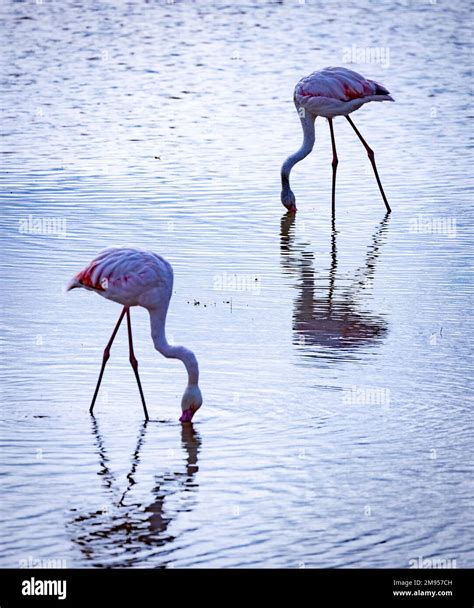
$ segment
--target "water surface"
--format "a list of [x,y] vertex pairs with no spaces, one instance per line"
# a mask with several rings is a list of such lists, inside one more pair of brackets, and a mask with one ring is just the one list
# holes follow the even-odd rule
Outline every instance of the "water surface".
[[[1,567],[58,560],[70,567],[406,567],[417,557],[456,560],[457,567],[472,567],[472,418],[468,392],[473,334],[467,319],[472,308],[469,168],[472,162],[466,124],[469,111],[469,15],[466,3],[410,2],[157,3],[93,2],[3,3],[2,216],[2,503],[4,530],[0,544]],[[179,402],[187,378],[181,363],[163,359],[152,347],[146,310],[132,310],[136,354],[152,421],[145,423],[128,356],[125,330],[116,338],[93,419],[87,414],[103,350],[120,311],[118,306],[83,290],[64,294],[64,283],[99,251],[110,245],[133,245],[159,252],[175,266],[175,287],[168,320],[169,339],[192,348],[199,357],[204,404],[190,429],[178,424]],[[334,121],[339,157],[336,223],[330,217],[331,149],[327,122],[317,119],[315,152],[293,170],[292,181],[299,208],[296,218],[286,216],[279,200],[279,166],[301,143],[300,127],[292,102],[292,89],[298,77],[327,65],[346,65],[386,84],[397,103],[369,104],[352,117],[373,148],[393,214],[387,218],[366,154],[344,118]],[[390,62],[344,63],[344,55],[351,46],[389,49]]]

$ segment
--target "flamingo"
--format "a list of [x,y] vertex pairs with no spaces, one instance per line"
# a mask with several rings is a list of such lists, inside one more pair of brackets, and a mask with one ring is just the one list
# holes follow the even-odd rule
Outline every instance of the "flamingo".
[[127,317],[129,348],[129,360],[134,372],[137,382],[146,420],[149,419],[133,347],[130,308],[134,306],[141,306],[148,310],[150,316],[152,340],[156,349],[165,357],[180,359],[185,366],[188,374],[188,383],[181,401],[182,414],[180,418],[180,422],[190,422],[194,414],[202,406],[202,395],[198,385],[199,373],[198,361],[192,351],[182,346],[170,345],[167,341],[165,333],[165,323],[173,285],[173,267],[162,257],[154,253],[134,248],[110,248],[103,251],[82,270],[71,279],[67,285],[67,291],[77,288],[85,288],[124,306],[103,354],[102,365],[90,408],[92,414],[106,364],[110,356],[110,349],[124,317]]
[[315,140],[315,131],[314,124],[317,116],[326,117],[329,124],[333,154],[332,167],[333,171],[332,180],[332,213],[334,218],[335,210],[335,196],[336,174],[338,162],[333,125],[333,117],[338,116],[345,116],[366,150],[376,178],[387,212],[391,211],[380,180],[375,161],[374,153],[362,136],[349,115],[366,103],[372,101],[394,101],[389,92],[383,85],[372,80],[367,79],[356,72],[342,67],[327,67],[301,79],[296,85],[294,93],[294,102],[302,125],[304,136],[303,144],[298,151],[288,157],[283,164],[281,170],[282,191],[281,196],[282,203],[291,213],[296,211],[295,197],[290,187],[289,178],[292,167],[307,156],[312,151]]

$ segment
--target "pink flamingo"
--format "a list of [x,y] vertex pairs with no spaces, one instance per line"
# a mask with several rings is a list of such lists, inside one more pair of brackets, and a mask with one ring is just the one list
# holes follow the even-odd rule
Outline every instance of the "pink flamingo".
[[336,149],[333,126],[333,116],[345,116],[365,148],[372,166],[387,212],[391,211],[380,180],[374,158],[374,153],[348,115],[366,103],[372,101],[394,101],[385,87],[379,83],[365,78],[361,75],[351,70],[340,67],[329,67],[315,72],[297,82],[294,93],[294,102],[300,118],[304,135],[304,141],[299,150],[287,158],[281,167],[281,177],[282,185],[281,200],[283,205],[291,212],[296,212],[295,196],[290,187],[289,178],[292,167],[307,156],[312,151],[315,140],[315,132],[314,123],[317,116],[327,117],[329,123],[333,154],[332,166],[333,170],[332,183],[332,213],[335,214],[335,189],[338,160]]
[[165,357],[180,359],[185,365],[188,375],[188,384],[184,392],[181,403],[182,414],[180,418],[180,422],[190,422],[194,414],[202,406],[202,396],[198,385],[199,371],[197,359],[192,351],[182,346],[168,345],[165,333],[165,323],[173,285],[173,271],[171,265],[162,257],[154,253],[131,248],[111,248],[103,251],[70,281],[67,286],[67,291],[81,287],[95,292],[105,298],[121,304],[123,308],[117,323],[103,354],[102,365],[90,408],[92,413],[112,344],[125,315],[127,319],[129,346],[129,359],[135,374],[145,415],[145,420],[149,419],[138,371],[138,364],[134,354],[131,327],[130,306],[141,306],[148,310],[150,316],[152,340],[156,349]]

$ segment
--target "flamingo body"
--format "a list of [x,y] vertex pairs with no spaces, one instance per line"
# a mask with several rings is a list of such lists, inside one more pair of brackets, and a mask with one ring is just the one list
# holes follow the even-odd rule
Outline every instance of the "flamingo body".
[[157,254],[132,248],[110,248],[103,251],[72,279],[68,285],[68,290],[78,287],[93,291],[105,298],[116,302],[124,306],[141,306],[148,308],[150,300],[161,299],[170,299],[173,285],[173,271],[171,265],[163,258]]
[[137,364],[133,351],[130,315],[130,307],[141,306],[148,310],[150,317],[152,338],[156,349],[165,357],[180,359],[184,364],[188,373],[188,383],[181,402],[182,414],[180,421],[189,423],[202,402],[202,396],[198,385],[199,371],[198,363],[194,353],[185,347],[172,345],[167,342],[165,331],[165,323],[173,285],[173,271],[171,265],[162,257],[154,253],[133,248],[111,248],[103,251],[82,270],[73,277],[66,287],[68,291],[75,288],[83,288],[94,292],[107,299],[121,304],[124,308],[110,340],[105,350],[101,371],[90,410],[92,412],[106,362],[109,357],[109,351],[123,317],[127,315],[130,352],[130,360],[136,376],[142,400],[146,419],[148,417],[138,373]]
[[294,100],[297,108],[301,107],[314,115],[329,118],[341,115],[348,115],[370,101],[394,101],[385,87],[379,83],[368,79],[354,71],[340,67],[329,67],[315,72],[301,79],[295,87]]

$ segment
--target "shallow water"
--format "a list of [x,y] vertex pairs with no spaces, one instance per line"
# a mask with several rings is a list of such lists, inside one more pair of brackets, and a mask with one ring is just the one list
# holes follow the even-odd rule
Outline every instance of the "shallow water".
[[[2,420],[3,534],[0,543],[0,566],[47,565],[160,567],[408,567],[417,559],[442,559],[461,567],[472,567],[472,418],[468,392],[473,335],[467,319],[472,307],[469,169],[472,161],[466,125],[469,110],[468,5],[412,1],[377,3],[155,3],[4,3],[2,146]],[[145,425],[122,329],[113,349],[93,419],[87,413],[103,350],[121,309],[86,291],[62,292],[67,280],[105,246],[128,244],[151,249],[168,258],[175,268],[175,287],[168,320],[168,338],[191,347],[199,357],[204,404],[190,429],[178,424],[180,398],[186,379],[181,363],[160,358],[151,344],[146,310],[132,310],[136,352],[152,421]],[[279,166],[301,144],[300,126],[291,100],[297,78],[322,66],[340,64],[385,83],[398,103],[368,104],[353,119],[374,149],[393,214],[386,216],[365,152],[344,119],[334,121],[339,157],[336,225],[330,218],[331,150],[327,124],[317,119],[315,153],[296,167],[291,177],[300,212],[288,219],[279,201]],[[390,62],[344,63],[344,53],[354,45],[389,50]]]

